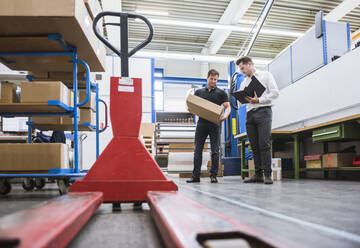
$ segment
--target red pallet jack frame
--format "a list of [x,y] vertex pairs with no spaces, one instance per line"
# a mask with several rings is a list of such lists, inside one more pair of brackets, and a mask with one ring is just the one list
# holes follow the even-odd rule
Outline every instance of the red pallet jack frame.
[[0,218],[0,247],[14,247],[21,248],[34,247],[38,248],[47,247],[65,247],[69,243],[102,203],[102,193],[97,192],[93,193],[69,193],[60,197],[24,211],[20,211]]
[[[167,247],[202,247],[203,242],[210,239],[244,238],[254,247],[272,248],[277,247],[287,247],[277,241],[245,225],[220,214],[200,204],[190,200],[178,193],[176,184],[166,178],[138,138],[142,109],[141,79],[128,79],[128,57],[151,41],[152,35],[152,27],[148,20],[141,16],[132,14],[112,12],[102,12],[94,19],[93,28],[96,34],[107,46],[121,57],[122,77],[111,77],[110,113],[114,137],[84,178],[76,181],[70,188],[71,193],[26,211],[22,211],[0,219],[0,246],[17,247],[65,247],[93,214],[102,202],[118,204],[128,202],[140,203],[147,201],[151,208],[151,213],[158,227]],[[120,17],[121,35],[121,53],[96,32],[97,20],[106,15]],[[127,17],[143,19],[150,29],[150,34],[147,40],[127,54]]]
[[114,137],[91,168],[83,179],[78,179],[70,188],[70,192],[103,192],[104,203],[146,202],[146,194],[148,190],[163,191],[173,191],[178,189],[175,183],[166,178],[159,167],[138,138],[142,111],[142,94],[141,79],[135,79],[112,77],[111,82],[110,109],[110,114]]

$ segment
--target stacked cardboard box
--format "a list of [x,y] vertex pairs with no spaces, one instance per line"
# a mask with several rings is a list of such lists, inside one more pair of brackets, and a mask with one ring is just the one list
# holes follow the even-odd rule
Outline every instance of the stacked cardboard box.
[[306,161],[306,168],[322,168],[322,156],[320,155],[306,155],[308,156],[304,156],[304,160]]
[[[96,124],[96,96],[95,92],[90,92],[90,96],[88,102],[84,105],[80,107],[80,124],[84,124],[84,123],[93,125],[94,127]],[[79,90],[79,101],[82,102],[85,100],[87,92],[85,91],[87,90]]]
[[[89,100],[88,101],[85,105],[80,107],[80,108],[85,109],[92,109],[95,113],[96,111],[96,93],[94,92],[90,92]],[[82,102],[86,99],[87,92],[85,92],[87,91],[82,89],[78,91],[79,95],[79,101]]]
[[153,123],[141,123],[139,133],[139,137],[142,142],[146,148],[149,153],[150,153],[153,157],[155,152],[154,149],[154,138],[155,124]]
[[345,167],[349,167],[353,166],[353,161],[356,156],[356,153],[350,152],[348,153],[334,153],[324,154],[322,157],[322,167],[325,168],[332,168]]
[[272,170],[272,174],[271,176],[272,180],[277,181],[281,180],[282,178],[282,173],[281,158],[273,158],[272,161],[272,166],[271,164]]
[[[272,174],[271,176],[272,180],[277,181],[278,181],[282,179],[281,162],[281,158],[272,158],[272,162],[271,166],[272,170]],[[255,173],[255,169],[254,160],[248,160],[248,168],[253,171],[250,171],[249,173],[249,177],[252,177]]]
[[[223,177],[224,175],[224,164],[223,164],[219,162],[218,172],[217,176],[219,177]],[[210,176],[212,162],[211,159],[208,163],[207,167],[208,171],[208,176]]]
[[66,144],[54,143],[45,143],[23,144],[17,143],[5,144],[7,143],[1,144],[0,142],[0,156],[1,160],[0,167],[0,171],[4,171],[8,172],[11,171],[15,172],[28,171],[37,171],[46,172],[50,169],[64,169],[69,168],[69,162],[68,149]]
[[[73,88],[73,72],[65,72],[56,71],[52,72],[29,72],[29,74],[33,77],[35,81],[60,81],[70,88]],[[77,79],[78,86],[82,87],[86,87],[86,82],[83,80],[87,77],[85,72],[78,72]],[[93,77],[90,80],[94,81]],[[90,73],[91,76],[94,73]]]
[[0,82],[0,103],[13,103],[17,102],[16,99],[16,93],[17,85],[13,83],[7,82]]
[[[21,103],[46,103],[50,100],[57,100],[63,103],[68,106],[73,107],[74,105],[72,90],[71,92],[62,82],[56,81],[53,82],[49,81],[44,82],[33,82],[29,83],[27,82],[21,84]],[[38,117],[32,117],[31,121],[35,123],[35,125],[53,125],[57,126],[62,125],[73,125],[73,118],[69,116],[40,116]]]
[[[59,1],[39,0],[2,0],[0,3],[0,23],[5,24],[0,26],[0,33],[6,36],[27,36],[37,34],[60,34],[65,42],[73,46],[77,47],[78,58],[85,60],[93,71],[105,71],[106,53],[104,45],[97,39],[92,29],[92,20],[84,1],[78,0],[63,0]],[[35,72],[58,71],[72,71],[72,66],[67,60],[58,56],[55,61],[53,59],[35,58],[30,61],[19,57],[16,63],[8,65],[11,69],[20,70],[29,70]],[[11,23],[13,28],[10,28],[4,23]],[[47,41],[46,46],[50,47],[54,50]],[[92,0],[96,5],[97,0]]]
[[61,102],[68,106],[70,105],[70,91],[62,82],[58,81],[51,81],[41,82],[35,81],[37,82],[25,82],[21,83],[21,87],[20,102],[23,103],[48,103],[49,100],[56,100]]
[[250,171],[248,173],[248,177],[253,177],[251,176],[255,175],[255,169],[254,160],[252,159],[250,160],[248,160],[248,168]]
[[82,108],[80,110],[80,124],[92,124],[90,125],[95,126],[96,124],[96,112],[92,111],[92,109]]

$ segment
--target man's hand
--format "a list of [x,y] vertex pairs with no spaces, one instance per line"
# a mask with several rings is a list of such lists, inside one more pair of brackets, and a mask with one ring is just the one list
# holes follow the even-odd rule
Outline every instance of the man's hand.
[[245,97],[245,98],[248,102],[252,104],[256,104],[259,103],[259,98],[257,96],[255,90],[254,93],[254,97],[252,98],[248,96]]
[[227,120],[227,116],[223,113],[220,118],[220,120],[221,122],[225,120],[226,118]]

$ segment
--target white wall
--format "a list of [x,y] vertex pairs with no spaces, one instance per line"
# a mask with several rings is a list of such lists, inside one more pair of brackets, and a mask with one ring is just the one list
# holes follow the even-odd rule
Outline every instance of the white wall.
[[[175,60],[163,60],[155,59],[155,68],[164,68],[164,76],[171,77],[175,77],[198,78],[203,78],[202,73],[201,66],[202,62],[195,61]],[[219,73],[219,79],[228,80],[228,64],[220,64],[222,63],[217,64],[213,63],[214,64],[209,64],[208,70],[212,69],[216,69]]]
[[360,49],[358,48],[344,55],[340,58],[301,79],[293,84],[281,90],[279,98],[274,102],[273,115],[273,129],[280,130],[292,130],[325,122],[360,113],[360,98],[359,94],[360,90],[359,77],[360,65],[359,61],[360,55]]
[[167,112],[187,112],[187,111],[185,107],[185,102],[186,94],[191,87],[191,85],[187,85],[169,84],[165,84],[164,87],[164,111]]
[[[151,122],[151,72],[151,59],[145,58],[131,58],[129,62],[129,73],[131,78],[142,78],[143,109],[142,122]],[[102,80],[98,81],[100,90],[99,91],[99,97],[107,103],[108,107],[110,106],[110,76],[121,76],[120,65],[120,59],[117,57],[107,56],[106,72],[100,73],[102,76]],[[88,136],[83,145],[83,168],[86,169],[90,168],[96,159],[96,134],[93,132],[85,132]],[[110,113],[108,113],[108,118],[109,124],[107,130],[100,134],[100,155],[112,138],[113,136],[110,118]],[[105,123],[105,117],[103,105],[100,102],[99,109],[99,123]]]

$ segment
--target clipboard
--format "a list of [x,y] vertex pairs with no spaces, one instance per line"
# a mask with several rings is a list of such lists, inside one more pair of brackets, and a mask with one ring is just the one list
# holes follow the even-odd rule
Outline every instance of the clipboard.
[[253,97],[254,97],[254,92],[256,92],[257,97],[260,97],[264,92],[266,88],[265,88],[255,76],[252,76],[251,81],[248,86],[241,90],[234,92],[230,93],[241,103],[243,104],[250,103],[246,100],[246,96]]

